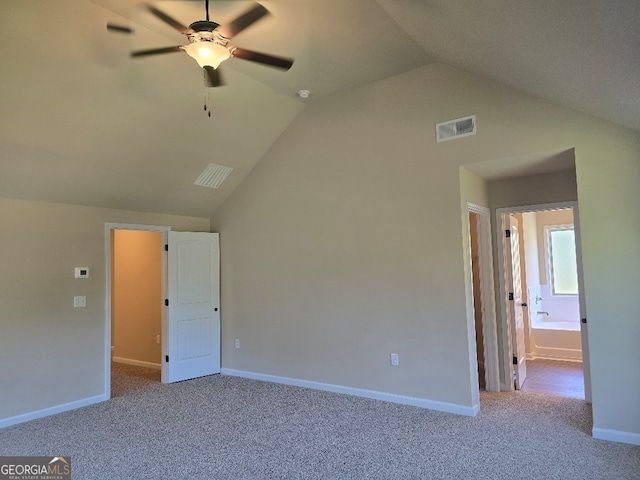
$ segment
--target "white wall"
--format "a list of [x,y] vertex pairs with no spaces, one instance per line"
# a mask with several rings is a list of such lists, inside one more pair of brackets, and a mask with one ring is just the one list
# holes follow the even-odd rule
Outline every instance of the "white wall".
[[[594,382],[596,424],[640,433],[640,420],[627,398],[640,398],[640,379],[625,379],[614,393],[597,393],[605,384],[600,370],[638,328],[630,313],[637,300],[615,297],[617,304],[606,314],[593,304],[613,289],[597,277],[608,272],[598,259],[612,256],[611,250],[599,247],[602,230],[598,223],[600,195],[637,200],[637,184],[625,179],[617,191],[601,184],[608,165],[637,176],[640,135],[516,92],[492,82],[443,65],[432,65],[354,90],[340,93],[309,105],[212,219],[222,235],[222,355],[224,367],[369,389],[468,406],[474,403],[474,380],[470,363],[473,353],[465,304],[465,253],[458,166],[543,151],[563,151],[575,145],[581,207],[587,209],[583,233],[586,243],[585,275],[592,291],[587,301],[595,324],[611,323],[611,312],[620,312],[619,333],[591,337],[597,355]],[[493,185],[492,207],[576,199],[575,172],[538,177],[547,188],[525,188],[510,181]],[[434,123],[473,113],[477,115],[478,135],[436,145],[434,138]],[[637,280],[637,271],[617,262],[623,277],[606,276],[613,286],[627,288],[640,282],[619,285],[619,279]],[[401,367],[389,367],[389,352],[399,352]],[[623,243],[628,254],[637,253],[638,247],[625,239]],[[637,354],[629,347],[622,355],[631,362]],[[242,338],[242,349],[233,349],[233,338]],[[640,222],[627,211],[626,222]],[[573,188],[567,189],[567,178],[573,179]]]
[[527,285],[532,286],[541,285],[541,276],[539,264],[539,248],[537,230],[537,212],[526,212],[522,214],[522,223],[524,246]]

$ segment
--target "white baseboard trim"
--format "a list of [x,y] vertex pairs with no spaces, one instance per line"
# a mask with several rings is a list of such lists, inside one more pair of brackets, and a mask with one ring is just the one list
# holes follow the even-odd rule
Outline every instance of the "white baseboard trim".
[[537,359],[543,359],[556,360],[571,361],[582,362],[582,350],[576,349],[561,348],[541,347],[537,345],[535,347],[535,354],[532,356]]
[[593,438],[604,440],[635,445],[640,445],[640,434],[636,433],[607,429],[593,427],[592,432]]
[[579,363],[583,363],[582,357],[570,357],[558,355],[551,355],[545,354],[538,353],[534,354],[526,354],[526,360],[550,360],[572,362]]
[[21,423],[52,415],[102,402],[108,400],[107,396],[104,394],[99,395],[67,403],[47,408],[3,419],[0,419],[0,429]]
[[221,368],[221,374],[288,385],[362,397],[394,403],[414,406],[427,409],[467,416],[474,416],[478,414],[480,409],[479,405],[468,406],[413,397],[357,388],[299,379],[238,370],[226,368]]
[[161,370],[161,364],[142,361],[120,357],[112,357],[112,361],[116,363],[120,363],[129,365],[142,367],[149,368],[157,370]]

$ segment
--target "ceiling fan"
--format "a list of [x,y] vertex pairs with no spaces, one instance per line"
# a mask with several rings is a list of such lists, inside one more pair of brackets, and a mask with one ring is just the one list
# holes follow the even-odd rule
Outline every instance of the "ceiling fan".
[[[189,43],[184,45],[165,47],[131,52],[131,56],[135,58],[153,55],[177,52],[183,51],[196,60],[205,73],[205,83],[207,87],[217,87],[224,84],[218,68],[221,62],[233,57],[285,70],[289,70],[293,64],[292,59],[266,54],[230,45],[228,40],[270,13],[259,3],[229,23],[223,26],[209,19],[209,0],[205,0],[205,7],[206,19],[193,22],[188,27],[151,5],[145,5],[148,11],[187,37]],[[106,29],[118,33],[133,33],[132,28],[109,23]]]

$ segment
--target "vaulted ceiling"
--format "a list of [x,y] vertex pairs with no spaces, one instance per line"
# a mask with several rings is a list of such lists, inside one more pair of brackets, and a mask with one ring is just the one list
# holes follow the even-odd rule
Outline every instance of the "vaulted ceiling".
[[[288,73],[232,58],[220,67],[226,86],[205,90],[202,71],[184,52],[134,59],[128,55],[133,50],[185,44],[186,38],[150,13],[139,0],[4,0],[0,3],[0,46],[2,73],[0,80],[0,196],[145,211],[210,216],[306,106],[336,92],[351,89],[435,62],[446,63],[496,80],[514,88],[640,131],[640,4],[635,0],[481,0],[470,1],[416,0],[267,0],[260,2],[273,13],[232,38],[234,45],[296,59]],[[204,18],[204,1],[177,0],[153,2],[154,6],[186,25]],[[223,25],[254,5],[250,0],[211,0],[211,18]],[[218,190],[195,185],[194,180],[210,162],[235,169]],[[107,32],[108,21],[135,29],[134,36]],[[303,100],[295,94],[301,89],[311,90],[311,97]],[[208,117],[202,107],[206,95],[213,115]]]

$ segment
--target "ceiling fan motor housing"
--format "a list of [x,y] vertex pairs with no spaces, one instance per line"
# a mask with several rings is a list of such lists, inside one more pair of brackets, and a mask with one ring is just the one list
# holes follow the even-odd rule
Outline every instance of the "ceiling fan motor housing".
[[215,29],[220,25],[218,23],[204,20],[192,22],[192,24],[188,27],[193,31],[187,35],[189,40],[191,43],[206,42],[212,42],[227,47],[228,45],[228,39]]
[[196,32],[213,32],[219,25],[218,23],[210,21],[205,20],[201,20],[192,23],[189,27],[192,30]]

